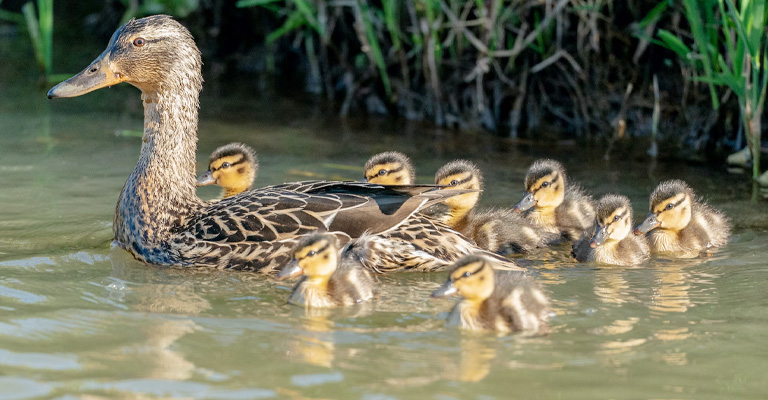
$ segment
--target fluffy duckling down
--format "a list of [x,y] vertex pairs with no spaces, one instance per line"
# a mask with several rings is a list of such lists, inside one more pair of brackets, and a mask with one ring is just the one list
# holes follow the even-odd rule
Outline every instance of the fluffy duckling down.
[[557,235],[542,231],[525,218],[508,209],[493,209],[477,210],[476,206],[483,189],[483,176],[476,164],[466,160],[455,160],[442,167],[435,175],[435,184],[455,189],[469,189],[475,191],[449,198],[443,202],[451,209],[444,218],[445,223],[475,241],[481,248],[502,254],[527,253],[539,247],[543,247],[550,241],[555,240]]
[[565,169],[560,162],[549,159],[542,159],[534,162],[530,167],[525,178],[525,186],[526,194],[512,209],[520,212],[542,230],[559,234],[566,240],[576,241],[584,235],[591,234],[594,228],[595,212],[592,198],[584,193],[578,185],[568,184]]
[[251,147],[241,143],[230,143],[216,149],[211,155],[209,159],[208,170],[202,174],[197,179],[197,187],[215,184],[222,187],[221,198],[225,198],[230,197],[251,189],[258,171],[258,160],[254,151]]
[[660,183],[650,195],[650,211],[646,219],[635,230],[635,235],[647,234],[651,249],[654,253],[664,253],[679,257],[696,257],[726,244],[730,233],[729,219],[722,213],[699,200],[690,186],[682,180],[669,180]]
[[452,267],[448,280],[439,288],[432,293],[432,297],[440,297],[457,294],[463,298],[452,308],[447,319],[448,325],[475,331],[496,331],[505,333],[522,331],[534,334],[545,334],[549,332],[548,318],[549,310],[549,301],[533,280],[519,272],[495,271],[492,265],[493,261],[481,255],[469,255],[456,262]]
[[359,258],[358,247],[364,245],[365,237],[349,244],[340,252],[338,248],[336,238],[330,234],[311,234],[301,238],[293,249],[291,262],[282,268],[276,278],[281,279],[302,275],[301,280],[294,287],[288,299],[289,304],[302,305],[308,308],[324,308],[344,306],[348,306],[367,301],[374,297],[374,280],[369,272],[363,268]]
[[632,207],[629,198],[622,195],[610,194],[602,197],[597,203],[596,232],[591,238],[585,236],[573,245],[573,255],[579,262],[595,262],[606,264],[629,266],[638,264],[648,259],[650,252],[648,244],[644,237],[632,235],[633,219]]
[[409,185],[415,183],[415,170],[410,160],[405,154],[394,151],[390,151],[377,154],[370,158],[364,166],[364,180],[372,183],[384,185]]

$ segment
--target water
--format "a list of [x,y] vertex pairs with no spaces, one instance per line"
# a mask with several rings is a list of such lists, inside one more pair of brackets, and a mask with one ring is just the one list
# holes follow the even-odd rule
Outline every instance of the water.
[[[323,109],[277,98],[253,99],[231,87],[207,85],[202,112],[199,170],[214,147],[237,139],[255,146],[260,157],[259,185],[314,178],[360,179],[363,161],[380,150],[402,150],[413,156],[422,183],[442,164],[458,156],[476,160],[487,174],[483,205],[510,206],[522,196],[522,179],[529,162],[546,154],[566,163],[572,177],[595,195],[617,190],[630,196],[638,216],[645,215],[648,194],[658,180],[673,177],[687,178],[713,205],[724,208],[737,224],[731,243],[710,260],[655,260],[633,269],[574,263],[563,246],[523,260],[553,301],[552,335],[538,338],[462,333],[444,326],[443,320],[455,299],[429,300],[429,293],[447,278],[445,273],[405,273],[380,277],[380,299],[366,306],[304,314],[304,310],[284,304],[290,285],[250,274],[162,269],[138,263],[122,250],[110,248],[112,216],[117,197],[138,156],[140,138],[113,133],[142,126],[138,92],[128,86],[99,91],[77,99],[47,102],[42,91],[27,84],[5,85],[0,103],[0,392],[0,399],[55,398],[182,398],[227,399],[276,398],[448,399],[459,398],[605,399],[614,398],[693,399],[754,399],[768,396],[764,379],[768,363],[764,342],[768,325],[768,232],[764,229],[765,205],[747,205],[747,183],[716,170],[672,161],[652,167],[626,157],[608,163],[576,146],[515,146],[481,134],[460,138],[455,133],[377,120],[339,121]],[[203,188],[202,197],[215,197],[217,189]]]

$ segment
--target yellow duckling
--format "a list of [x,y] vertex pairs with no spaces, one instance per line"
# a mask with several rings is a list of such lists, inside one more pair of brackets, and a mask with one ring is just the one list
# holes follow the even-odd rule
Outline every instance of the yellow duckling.
[[534,162],[529,169],[525,178],[525,186],[526,194],[512,209],[522,213],[536,225],[546,231],[560,234],[567,240],[576,240],[592,232],[594,226],[595,212],[591,197],[583,193],[580,187],[567,183],[565,169],[559,162],[549,159],[542,159]]
[[698,199],[691,188],[683,180],[668,180],[659,184],[650,196],[650,212],[644,222],[635,229],[635,234],[647,234],[650,243],[651,251],[659,253],[669,253],[679,257],[696,257],[702,253],[726,244],[730,233],[729,219],[721,212],[712,208]]
[[481,248],[502,254],[521,253],[528,252],[536,248],[545,246],[548,242],[556,239],[556,235],[541,231],[529,221],[508,209],[496,209],[476,210],[476,206],[483,188],[483,177],[481,172],[475,164],[466,160],[455,160],[442,167],[435,175],[435,184],[449,187],[453,189],[469,189],[475,191],[453,197],[442,202],[450,207],[443,222],[475,241]]
[[409,158],[401,152],[390,151],[377,154],[369,159],[364,168],[364,180],[372,183],[384,185],[409,185],[414,183],[415,179],[415,171]]
[[370,300],[374,295],[374,281],[370,273],[362,267],[356,247],[364,246],[365,236],[345,247],[340,254],[335,236],[329,234],[311,234],[301,238],[292,251],[292,261],[280,270],[277,276],[279,280],[303,274],[303,278],[297,283],[288,299],[289,304],[303,305],[307,308],[325,308],[352,305]]
[[197,187],[215,184],[222,187],[221,198],[225,198],[230,197],[251,189],[258,171],[258,160],[255,153],[251,147],[241,143],[230,143],[216,149],[211,155],[209,159],[208,170],[204,173],[197,177]]
[[483,256],[469,255],[456,262],[452,267],[448,280],[439,288],[432,293],[432,297],[441,297],[454,294],[460,295],[463,299],[454,306],[448,317],[448,324],[470,330],[489,330],[503,332],[512,332],[525,331],[537,334],[549,333],[549,327],[547,322],[549,310],[549,301],[533,281],[520,272],[494,271],[491,260]]
[[650,251],[647,242],[644,237],[632,235],[633,223],[632,208],[629,198],[622,195],[610,194],[602,197],[597,204],[597,231],[590,240],[587,235],[573,245],[573,255],[579,262],[596,262],[606,264],[629,266],[636,265],[648,259]]

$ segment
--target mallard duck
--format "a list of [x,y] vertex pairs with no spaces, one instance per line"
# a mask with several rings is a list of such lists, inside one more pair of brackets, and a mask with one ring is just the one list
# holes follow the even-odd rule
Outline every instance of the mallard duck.
[[595,212],[591,197],[587,195],[576,185],[567,183],[564,167],[559,162],[549,159],[542,159],[534,162],[530,167],[525,178],[525,186],[526,194],[512,209],[521,213],[543,230],[560,234],[567,240],[577,240],[586,234],[590,234],[594,228]]
[[352,305],[370,300],[374,295],[374,281],[370,273],[365,269],[360,261],[360,256],[356,253],[357,247],[364,246],[365,235],[346,246],[340,254],[335,236],[328,234],[310,234],[301,238],[292,251],[292,261],[281,269],[276,278],[281,279],[302,275],[302,279],[294,287],[288,300],[292,304],[308,307],[323,308]]
[[649,247],[644,237],[635,236],[631,234],[633,227],[632,207],[629,198],[622,195],[610,194],[602,197],[597,203],[596,232],[592,238],[585,236],[573,245],[573,255],[579,262],[594,262],[609,264],[629,266],[641,263],[649,258]]
[[415,181],[415,170],[412,165],[411,160],[403,153],[392,151],[377,154],[370,158],[364,166],[364,179],[368,182],[385,185],[412,185]]
[[440,168],[435,175],[435,184],[457,189],[470,189],[474,191],[447,199],[443,202],[450,207],[444,221],[450,226],[476,242],[481,248],[502,254],[523,253],[545,245],[550,241],[556,239],[555,235],[547,232],[543,232],[526,219],[508,209],[495,209],[477,210],[476,206],[483,188],[483,176],[476,164],[466,160],[455,160]]
[[231,143],[215,149],[209,159],[208,170],[199,176],[196,181],[197,186],[205,186],[214,184],[222,187],[221,198],[231,197],[251,189],[258,171],[258,160],[252,148],[242,143]]
[[651,251],[659,253],[667,253],[680,257],[695,257],[726,244],[730,233],[729,219],[721,212],[700,201],[687,183],[681,180],[669,180],[660,183],[650,195],[650,212],[644,222],[635,229],[635,234],[647,234],[650,243]]
[[[309,233],[329,231],[346,241],[368,232],[375,234],[401,231],[419,210],[456,194],[429,186],[388,187],[361,182],[305,182],[274,186],[246,192],[211,204],[196,196],[195,158],[199,101],[202,82],[200,53],[189,31],[169,16],[157,15],[127,22],[114,33],[106,50],[83,71],[48,91],[48,98],[74,97],[125,81],[140,89],[144,112],[143,142],[139,160],[120,194],[113,225],[115,243],[141,261],[159,265],[174,265],[271,272],[290,260],[289,252],[297,237]],[[477,248],[459,234],[449,240],[434,236],[436,231],[421,231],[425,243],[446,246],[425,258],[423,253],[399,255],[427,263],[414,269],[436,268]],[[446,255],[451,255],[436,262],[434,255]],[[396,264],[383,268],[400,269]]]
[[470,255],[459,260],[452,266],[448,280],[439,288],[432,293],[432,297],[440,297],[456,294],[464,298],[453,307],[448,317],[448,324],[470,330],[493,330],[501,332],[510,332],[525,331],[541,334],[547,333],[549,329],[548,325],[549,301],[533,281],[519,272],[495,271],[492,266],[493,261],[478,255]]

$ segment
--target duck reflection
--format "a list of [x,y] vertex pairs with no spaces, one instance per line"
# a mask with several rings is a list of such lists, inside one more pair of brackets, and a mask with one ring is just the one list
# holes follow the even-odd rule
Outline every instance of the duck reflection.
[[594,279],[594,292],[600,301],[610,304],[619,305],[629,302],[637,301],[629,291],[630,287],[627,281],[622,273],[620,268],[605,268],[595,271]]
[[656,282],[652,299],[648,306],[651,311],[663,313],[677,312],[679,313],[686,312],[691,305],[691,301],[689,293],[691,286],[690,282],[691,278],[690,273],[685,270],[690,266],[686,264],[680,265],[673,265],[671,264],[662,266],[655,271],[655,278]]

